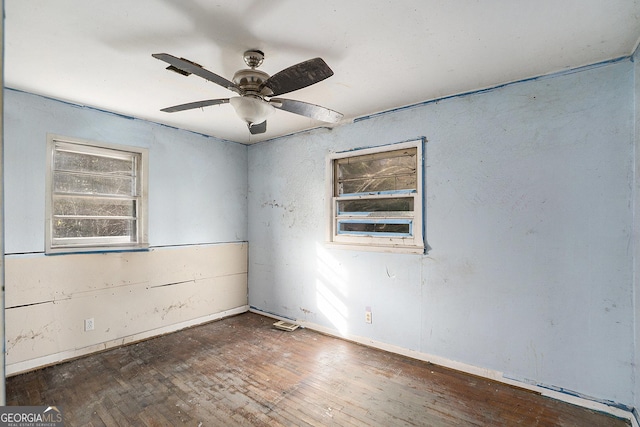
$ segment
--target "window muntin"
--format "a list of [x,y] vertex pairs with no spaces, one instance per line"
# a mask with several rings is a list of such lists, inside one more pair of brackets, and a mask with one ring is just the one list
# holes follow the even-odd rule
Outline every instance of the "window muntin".
[[330,242],[348,245],[362,245],[371,248],[391,249],[413,252],[422,252],[424,247],[422,225],[422,140],[382,147],[329,155],[329,169],[331,176],[331,205],[329,209],[331,213]]
[[147,247],[146,234],[146,182],[144,178],[147,150],[125,147],[112,147],[85,142],[65,140],[50,136],[48,143],[47,228],[47,252],[142,248]]

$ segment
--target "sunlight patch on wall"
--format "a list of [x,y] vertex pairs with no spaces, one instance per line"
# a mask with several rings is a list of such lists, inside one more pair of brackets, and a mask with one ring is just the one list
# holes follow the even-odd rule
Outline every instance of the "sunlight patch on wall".
[[345,300],[348,295],[346,283],[347,283],[346,273],[338,261],[328,253],[321,243],[316,243],[317,263],[316,300],[318,310],[328,319],[341,335],[346,336],[348,332],[348,319],[349,315],[347,306]]

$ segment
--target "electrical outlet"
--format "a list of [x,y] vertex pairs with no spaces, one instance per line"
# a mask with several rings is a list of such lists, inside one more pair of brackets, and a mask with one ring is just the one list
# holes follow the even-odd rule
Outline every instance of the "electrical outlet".
[[84,329],[85,331],[89,331],[94,330],[94,318],[88,318],[90,319],[85,319],[84,324]]
[[372,322],[372,313],[370,308],[368,306],[365,312],[365,322],[369,324],[373,323]]

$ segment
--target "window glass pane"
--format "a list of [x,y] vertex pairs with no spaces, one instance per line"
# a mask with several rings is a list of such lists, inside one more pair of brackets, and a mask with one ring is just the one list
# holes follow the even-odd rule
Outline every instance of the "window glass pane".
[[415,172],[415,149],[411,152],[403,151],[400,157],[397,152],[389,152],[384,157],[376,156],[356,156],[338,160],[339,167],[340,178],[345,179],[349,179],[355,177],[400,174],[411,174]]
[[336,194],[347,194],[373,192],[405,190],[417,190],[416,172],[417,150],[415,149],[399,150],[368,155],[350,157],[336,160]]
[[121,159],[64,151],[56,151],[55,160],[54,170],[91,172],[118,175],[132,175],[134,170],[134,162],[130,159]]
[[135,241],[135,220],[115,219],[82,219],[54,218],[53,237],[58,238],[100,237],[127,237],[132,236],[131,241]]
[[413,212],[414,199],[411,197],[409,198],[387,198],[365,199],[338,201],[338,213],[340,214],[378,212],[380,213],[393,212]]
[[407,175],[380,177],[373,177],[353,179],[343,181],[339,181],[339,190],[338,194],[351,194],[377,192],[405,190],[411,190],[416,189],[416,174],[412,175]]
[[54,192],[60,192],[84,194],[101,194],[124,195],[133,195],[133,177],[102,176],[98,175],[88,175],[75,173],[59,172],[54,172]]
[[369,234],[386,233],[409,235],[410,231],[410,224],[385,223],[345,222],[339,221],[339,232],[343,233],[347,233],[351,232],[356,233],[365,233]]
[[118,216],[135,217],[135,200],[127,200],[75,197],[55,196],[53,203],[53,215],[78,216]]

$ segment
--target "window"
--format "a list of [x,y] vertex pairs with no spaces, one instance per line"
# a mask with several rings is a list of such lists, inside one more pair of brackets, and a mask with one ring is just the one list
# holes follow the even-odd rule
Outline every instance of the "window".
[[146,181],[147,149],[107,145],[67,139],[48,135],[46,249],[46,253],[135,249],[147,247],[147,185]]
[[332,243],[364,249],[419,253],[424,253],[423,233],[422,186],[423,140],[417,140],[381,147],[331,154],[328,163],[328,173],[330,185],[329,195],[331,222],[329,240]]

